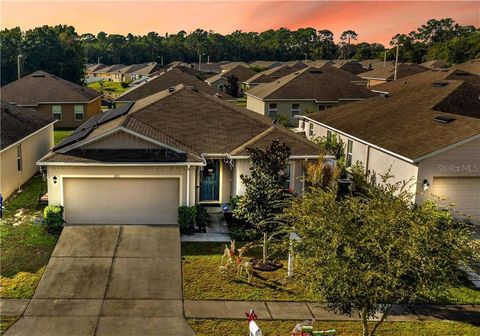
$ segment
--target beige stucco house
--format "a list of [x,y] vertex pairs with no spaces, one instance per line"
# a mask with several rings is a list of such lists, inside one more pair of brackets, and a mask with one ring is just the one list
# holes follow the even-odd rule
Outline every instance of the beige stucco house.
[[72,224],[177,224],[177,207],[181,205],[207,204],[220,205],[229,201],[233,195],[242,195],[244,188],[240,176],[249,172],[246,148],[250,146],[266,147],[273,140],[279,140],[290,146],[292,153],[289,169],[289,188],[301,194],[303,190],[302,176],[304,161],[317,157],[317,147],[306,139],[278,125],[272,124],[270,119],[184,85],[177,86],[103,113],[79,128],[68,138],[61,142],[47,155],[38,164],[47,167],[49,204],[65,206],[65,221]]
[[376,94],[365,88],[361,85],[356,84],[362,80],[360,78],[352,74],[328,65],[324,65],[320,67],[308,67],[297,71],[273,82],[260,85],[246,91],[247,101],[247,109],[272,118],[277,118],[280,116],[287,119],[291,125],[297,124],[297,118],[301,115],[305,115],[322,110],[375,96]]
[[[378,62],[370,63],[367,69],[372,66],[372,70],[366,71],[358,75],[367,81],[367,86],[373,86],[384,83],[392,81],[395,79],[395,62],[390,61],[386,62]],[[419,73],[423,72],[428,70],[428,68],[421,65],[416,64],[412,63],[399,63],[397,66],[397,79],[399,79]]]
[[358,161],[363,163],[365,168],[378,174],[390,174],[394,176],[390,182],[401,181],[410,181],[409,186],[416,202],[420,202],[429,199],[438,201],[442,205],[454,204],[455,214],[461,217],[470,216],[475,221],[480,222],[480,99],[480,76],[454,71],[429,71],[394,82],[377,86],[384,92],[383,96],[309,115],[300,118],[299,127],[309,137],[329,137],[335,134],[344,142],[347,165],[351,165]]
[[1,102],[0,163],[0,193],[4,199],[8,198],[11,194],[17,190],[34,175],[39,172],[39,167],[35,163],[53,147],[53,125],[55,121],[52,119],[46,119],[39,114],[18,106],[9,104],[3,101]]
[[79,126],[87,120],[101,112],[101,93],[87,87],[81,86],[52,75],[43,71],[37,71],[16,81],[6,85],[1,88],[2,100],[20,106],[27,108],[40,114],[48,119],[53,118],[57,120],[55,124],[55,128],[75,128]]

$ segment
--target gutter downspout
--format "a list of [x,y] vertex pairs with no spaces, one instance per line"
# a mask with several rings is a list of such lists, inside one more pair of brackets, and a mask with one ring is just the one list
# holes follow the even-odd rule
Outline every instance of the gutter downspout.
[[187,165],[186,178],[187,182],[186,180],[187,187],[186,192],[186,205],[189,206],[190,206],[190,172],[190,165]]

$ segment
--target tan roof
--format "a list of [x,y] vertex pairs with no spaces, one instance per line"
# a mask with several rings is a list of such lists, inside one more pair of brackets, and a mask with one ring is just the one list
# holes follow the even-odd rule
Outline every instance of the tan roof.
[[376,94],[361,86],[352,83],[352,79],[357,79],[361,82],[361,78],[328,65],[325,65],[320,68],[310,67],[303,69],[270,83],[263,84],[255,87],[248,91],[247,94],[265,100],[285,99],[292,100],[302,100],[309,99],[318,101],[358,100],[375,96]]
[[228,70],[229,70],[238,66],[239,65],[243,66],[247,68],[250,66],[246,63],[241,61],[233,61],[231,62],[220,62],[219,64],[223,71]]
[[213,83],[221,79],[226,79],[231,76],[234,76],[238,79],[239,83],[240,83],[253,76],[257,73],[256,72],[249,68],[242,65],[238,65],[233,68],[222,73],[214,76],[207,79],[206,82],[211,83]]
[[35,106],[41,103],[87,103],[101,96],[101,93],[90,88],[78,85],[43,71],[37,71],[18,80],[4,86],[1,89],[2,100],[22,106]]
[[448,64],[445,62],[441,60],[429,60],[431,61],[427,61],[420,64],[421,65],[427,68],[433,69],[438,68],[442,68],[447,67]]
[[248,84],[261,83],[267,83],[272,82],[277,79],[285,76],[307,67],[304,63],[300,62],[296,62],[294,66],[283,65],[266,70],[258,73],[253,76],[244,82]]
[[334,60],[332,65],[337,68],[342,70],[347,71],[353,74],[359,74],[367,71],[367,69],[363,67],[364,66],[360,63],[356,61],[350,60]]
[[268,69],[282,65],[281,64],[281,62],[277,61],[266,61],[261,60],[257,61],[254,61],[250,63],[250,67],[256,67],[266,69]]
[[126,67],[126,65],[120,64],[114,64],[116,65],[107,66],[96,70],[95,73],[110,73],[115,72],[121,69]]
[[[214,88],[196,77],[184,71],[178,67],[174,67],[147,82],[135,86],[117,98],[117,101],[136,101],[174,86],[181,84],[188,86],[194,86],[200,91],[212,95],[219,94]],[[224,93],[220,93],[224,99],[234,99],[234,98]]]
[[[412,160],[416,160],[451,145],[480,134],[480,86],[476,84],[478,77],[467,80],[461,80],[468,76],[449,71],[428,71],[399,80],[375,86],[380,90],[389,93],[387,98],[378,97],[338,107],[308,115],[308,117],[350,135]],[[456,119],[448,123],[441,123],[434,119],[439,116],[446,116]]]
[[[383,65],[375,67],[371,70],[360,74],[360,77],[370,79],[394,80],[395,62],[387,62],[385,68]],[[412,63],[399,63],[397,71],[397,79],[398,79],[412,75],[422,72],[427,71],[428,69],[420,65]]]
[[453,66],[454,70],[455,69],[463,70],[477,75],[480,75],[480,58],[478,58],[476,59],[470,60],[466,62],[459,64]]
[[[94,137],[113,129],[119,125],[171,146],[185,151],[189,156],[198,158],[202,154],[223,154],[232,153],[236,155],[243,155],[243,151],[238,151],[245,143],[249,143],[253,138],[255,143],[262,143],[262,137],[267,135],[269,140],[278,139],[286,143],[292,150],[292,155],[317,155],[317,148],[313,143],[281,126],[273,124],[269,118],[203,93],[195,91],[183,85],[178,85],[173,92],[163,91],[138,101],[130,108],[127,113],[100,126],[92,132],[87,134],[87,138]],[[68,161],[68,152],[59,157],[54,153],[44,160],[51,162]],[[75,151],[75,160],[78,160],[78,151]]]

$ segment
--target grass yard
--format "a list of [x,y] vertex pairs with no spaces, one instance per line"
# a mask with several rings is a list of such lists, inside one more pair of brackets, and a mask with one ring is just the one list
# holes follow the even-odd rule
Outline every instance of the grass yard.
[[73,129],[70,129],[66,130],[54,130],[54,142],[55,146],[57,144],[70,135],[73,131]]
[[42,177],[36,176],[23,186],[23,192],[8,199],[5,205],[4,217],[0,224],[1,253],[0,258],[1,265],[0,280],[0,298],[30,298],[33,294],[58,239],[58,235],[48,234],[42,225],[36,223],[41,215],[44,207],[37,204],[39,196],[46,191],[46,184]]
[[[380,326],[375,335],[416,336],[449,335],[475,336],[480,334],[480,328],[466,323],[443,321],[433,322],[386,322]],[[189,319],[188,321],[198,336],[220,335],[241,336],[248,334],[248,325],[246,320],[225,320],[203,319]],[[360,322],[319,321],[314,324],[315,330],[326,330],[333,329],[337,330],[337,335],[348,336],[358,336],[362,334],[362,327]],[[297,321],[275,321],[258,321],[258,324],[262,330],[264,336],[289,336]]]
[[235,103],[237,106],[246,108],[247,104],[246,98],[240,98],[236,100]]
[[[305,293],[304,287],[295,281],[286,279],[286,260],[281,260],[285,267],[275,272],[259,272],[254,274],[251,284],[247,283],[246,275],[236,276],[236,269],[226,273],[222,273],[219,268],[225,244],[219,243],[182,243],[184,287],[184,299],[219,299],[265,301],[316,301],[313,297]],[[480,304],[480,290],[474,288],[472,284],[465,280],[465,285],[434,295],[435,300],[422,300],[418,303],[465,304]],[[256,249],[247,254],[248,257],[260,257],[260,250]],[[242,245],[237,244],[237,248]]]
[[0,335],[1,335],[10,327],[15,323],[18,318],[19,317],[13,316],[1,316],[0,321]]
[[109,93],[120,94],[126,91],[129,88],[123,88],[121,82],[105,81],[103,81],[103,85],[101,87],[100,82],[96,82],[88,84],[87,86],[91,88],[100,92],[103,90],[103,93]]

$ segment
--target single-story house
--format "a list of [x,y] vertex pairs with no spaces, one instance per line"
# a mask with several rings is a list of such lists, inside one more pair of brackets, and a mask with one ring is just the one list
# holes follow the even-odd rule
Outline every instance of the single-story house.
[[249,173],[247,146],[265,147],[275,139],[285,143],[292,149],[288,171],[289,181],[285,187],[302,194],[303,188],[304,161],[318,157],[317,146],[306,139],[279,125],[273,124],[270,119],[184,85],[178,85],[169,89],[105,112],[81,126],[70,136],[58,144],[37,164],[47,167],[47,173],[49,204],[65,206],[65,219],[68,224],[177,224],[177,208],[181,205],[207,204],[220,205],[229,201],[233,196],[243,194],[245,189],[240,176]]
[[427,61],[420,64],[422,66],[431,69],[443,68],[447,68],[448,66],[448,65],[445,61],[439,60],[429,60],[431,61]]
[[274,68],[282,65],[282,62],[278,61],[269,61],[257,60],[259,61],[254,61],[248,64],[252,68],[256,68],[266,70]]
[[97,64],[87,64],[85,68],[85,77],[89,78],[90,77],[96,77],[95,72],[99,70],[107,67],[106,65],[99,63]]
[[224,72],[232,69],[240,65],[245,67],[247,68],[251,67],[246,63],[242,61],[222,61],[224,62],[219,62],[220,67],[222,68],[222,72]]
[[283,65],[276,67],[257,73],[253,76],[242,83],[245,90],[247,90],[264,83],[270,83],[283,77],[303,69],[307,67],[303,62],[296,61],[294,65],[290,66],[291,65]]
[[336,133],[344,142],[347,166],[351,165],[358,161],[362,162],[365,168],[378,174],[389,174],[395,176],[390,182],[411,180],[410,190],[414,195],[414,201],[419,202],[428,199],[438,200],[442,205],[454,203],[459,215],[470,215],[476,221],[480,220],[480,100],[480,77],[457,70],[430,70],[401,80],[376,86],[385,93],[378,97],[305,116],[299,117],[299,126],[309,138],[316,137],[329,137]]
[[217,90],[195,76],[188,72],[193,69],[178,66],[178,67],[171,68],[157,76],[149,81],[139,84],[126,91],[116,99],[117,103],[121,103],[140,100],[141,99],[156,93],[170,88],[180,84],[196,87],[200,91],[213,96],[216,95],[221,96],[223,99],[230,100],[236,99],[223,92]]
[[[376,66],[371,70],[362,73],[358,76],[368,81],[368,86],[372,86],[388,82],[394,80],[395,76],[395,62],[386,62],[385,64],[381,62],[381,66]],[[423,72],[429,69],[418,64],[410,63],[399,63],[397,69],[397,79],[399,79],[419,73]]]
[[122,74],[118,70],[126,68],[126,65],[122,64],[115,64],[110,66],[102,67],[92,72],[93,77],[99,77],[106,80],[111,81],[122,81]]
[[0,193],[4,199],[8,198],[11,194],[17,190],[34,175],[40,170],[36,164],[38,160],[48,153],[53,146],[53,126],[55,122],[52,118],[46,118],[38,113],[29,110],[25,108],[2,101],[0,110],[1,118],[0,147]]
[[276,118],[280,116],[287,117],[291,125],[296,125],[298,116],[324,110],[338,105],[352,102],[376,96],[376,94],[362,86],[355,83],[362,80],[360,78],[352,74],[328,65],[325,65],[319,68],[313,67],[308,67],[281,78],[273,82],[260,85],[253,88],[246,92],[247,100],[247,108],[255,112],[272,118]]
[[333,64],[332,65],[337,68],[351,73],[357,75],[365,72],[368,71],[362,64],[356,61],[352,60],[332,60]]
[[238,65],[228,70],[209,78],[205,80],[209,85],[213,86],[216,90],[220,92],[224,92],[228,83],[228,78],[231,76],[235,76],[238,80],[239,87],[241,90],[241,83],[249,78],[250,78],[256,74],[256,72],[249,68],[242,65]]
[[37,71],[6,85],[1,88],[2,100],[28,109],[39,113],[48,119],[53,118],[58,121],[55,125],[56,128],[74,128],[79,126],[88,119],[101,112],[101,93],[87,87],[78,85],[43,71]]
[[480,75],[480,58],[476,58],[478,59],[474,59],[458,64],[454,65],[452,68],[465,71],[471,73],[478,75]]

